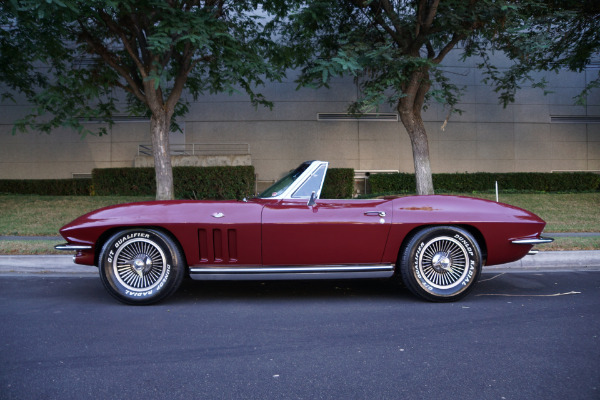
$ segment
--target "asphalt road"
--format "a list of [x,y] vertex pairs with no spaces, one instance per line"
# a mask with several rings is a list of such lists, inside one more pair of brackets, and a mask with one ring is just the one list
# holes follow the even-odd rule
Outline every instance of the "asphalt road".
[[146,307],[123,306],[112,299],[104,290],[97,276],[0,276],[0,399],[79,399],[83,398],[210,399],[543,399],[557,398],[600,399],[600,272],[583,272],[515,273],[485,273],[472,295],[457,303],[435,304],[415,300],[407,291],[379,281],[295,282],[189,282],[174,296],[164,303]]

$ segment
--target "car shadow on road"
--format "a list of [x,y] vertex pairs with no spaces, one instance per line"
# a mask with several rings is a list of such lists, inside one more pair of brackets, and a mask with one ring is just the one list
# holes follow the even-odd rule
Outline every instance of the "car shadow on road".
[[267,299],[271,300],[318,299],[372,298],[389,299],[416,300],[407,289],[396,283],[389,280],[375,279],[359,279],[355,280],[308,280],[286,281],[198,281],[186,280],[174,296],[166,301],[174,303],[208,300],[254,300]]

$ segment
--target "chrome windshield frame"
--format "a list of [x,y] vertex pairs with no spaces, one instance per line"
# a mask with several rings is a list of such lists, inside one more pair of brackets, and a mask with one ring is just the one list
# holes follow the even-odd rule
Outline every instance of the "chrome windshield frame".
[[306,181],[310,179],[313,175],[321,166],[326,167],[321,180],[318,191],[315,191],[315,195],[318,200],[320,196],[327,171],[329,162],[315,160],[301,163],[303,164],[310,163],[310,165],[282,192],[275,196],[269,196],[267,197],[263,196],[258,198],[267,199],[309,199],[310,196],[292,196]]

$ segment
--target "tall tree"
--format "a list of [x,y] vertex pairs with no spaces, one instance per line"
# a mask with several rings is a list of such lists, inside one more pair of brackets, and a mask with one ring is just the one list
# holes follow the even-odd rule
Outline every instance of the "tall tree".
[[[311,86],[326,86],[332,76],[353,75],[362,91],[359,98],[350,108],[351,112],[360,114],[387,102],[398,111],[401,121],[411,140],[418,194],[432,194],[434,190],[432,181],[427,133],[422,118],[422,110],[433,100],[444,103],[450,113],[459,111],[456,107],[461,91],[444,72],[441,64],[446,56],[460,44],[464,57],[475,55],[484,57],[480,67],[485,68],[505,103],[514,99],[514,92],[533,69],[548,69],[559,56],[539,50],[534,63],[526,57],[527,47],[535,47],[535,40],[530,32],[547,23],[555,15],[542,0],[515,1],[507,0],[342,0],[297,2],[299,6],[291,17],[285,35],[290,44],[297,46],[298,64],[303,66],[299,84]],[[505,74],[495,69],[488,56],[494,50],[509,51],[511,43],[514,47],[515,36],[524,41],[510,53],[516,66]],[[562,9],[564,2],[576,6],[577,0],[555,0],[556,7]],[[570,21],[568,13],[563,13],[564,21]],[[543,55],[550,59],[543,62]],[[572,31],[577,32],[574,24]]]
[[[83,134],[92,132],[85,126],[85,121],[102,121],[112,125],[112,117],[117,111],[118,96],[124,92],[127,96],[127,113],[149,117],[155,164],[158,199],[172,199],[174,194],[169,146],[169,131],[177,128],[176,117],[186,114],[188,105],[181,95],[185,90],[195,98],[205,93],[245,91],[254,105],[272,105],[255,88],[265,80],[276,79],[281,75],[267,62],[274,45],[260,17],[259,1],[249,0],[94,0],[11,0],[0,4],[0,79],[9,89],[22,92],[34,106],[33,111],[14,126],[18,129],[32,128],[46,133],[60,126],[73,127]],[[102,127],[97,133],[101,135],[108,132]],[[2,97],[10,97],[11,93],[5,92]]]
[[[583,72],[592,61],[600,52],[600,2],[596,0],[556,0],[530,1],[520,3],[519,16],[508,21],[505,29],[495,37],[496,46],[514,62],[507,70],[500,71],[493,66],[487,54],[483,50],[476,54],[482,61],[480,67],[485,70],[486,80],[494,84],[503,104],[513,101],[516,92],[524,82],[542,88],[546,86],[545,78],[539,79],[531,75],[531,71],[552,71],[559,73],[565,70]],[[595,77],[589,76],[590,80],[580,93],[574,98],[576,104],[584,105],[591,91],[600,87],[600,70]]]

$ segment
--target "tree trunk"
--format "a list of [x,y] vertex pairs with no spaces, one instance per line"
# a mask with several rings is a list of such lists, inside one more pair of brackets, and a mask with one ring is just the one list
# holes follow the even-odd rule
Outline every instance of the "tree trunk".
[[170,153],[169,142],[170,121],[171,117],[167,112],[154,113],[151,118],[151,129],[153,150],[155,167],[156,185],[156,200],[170,200],[174,199],[174,192],[172,168]]
[[426,94],[430,87],[428,68],[425,67],[411,73],[409,82],[403,90],[405,96],[400,99],[397,108],[402,122],[411,140],[416,181],[416,190],[418,195],[425,195],[434,194],[434,190],[430,163],[427,133],[421,115]]
[[398,109],[402,123],[406,129],[411,140],[416,181],[416,190],[418,195],[425,195],[434,194],[431,169],[429,155],[428,139],[424,124],[420,114],[420,108],[417,116],[413,110],[404,110],[400,104]]

